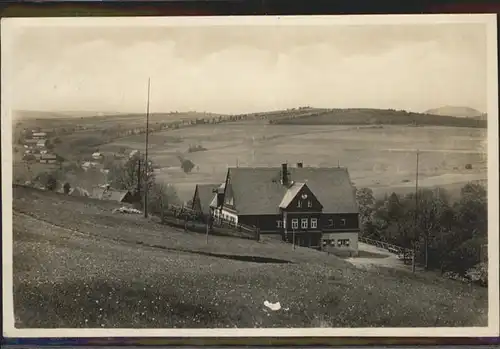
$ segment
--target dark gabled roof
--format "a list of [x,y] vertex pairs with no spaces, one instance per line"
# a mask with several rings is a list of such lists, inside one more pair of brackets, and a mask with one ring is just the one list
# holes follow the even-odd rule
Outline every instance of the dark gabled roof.
[[207,214],[209,213],[209,210],[210,204],[215,194],[214,194],[213,190],[218,188],[221,184],[197,184],[196,188],[200,202],[201,209],[202,213]]
[[[236,211],[241,215],[274,214],[279,213],[279,207],[288,189],[280,181],[281,168],[252,168],[236,167],[238,168],[228,168]],[[302,168],[288,167],[290,181],[305,183],[322,205],[324,213],[359,213],[355,195],[355,190],[351,182],[347,169],[338,167],[331,168],[306,167]]]
[[109,189],[94,187],[92,191],[92,197],[97,198],[103,200],[109,200],[121,202],[126,196],[126,195],[130,193],[130,191],[123,190]]
[[103,195],[103,199],[115,201],[122,202],[129,193],[129,191],[121,191],[113,189],[109,190],[106,190]]

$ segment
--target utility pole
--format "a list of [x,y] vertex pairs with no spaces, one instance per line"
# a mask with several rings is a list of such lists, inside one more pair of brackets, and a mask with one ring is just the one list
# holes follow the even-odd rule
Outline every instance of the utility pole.
[[210,213],[207,218],[206,225],[206,242],[208,245],[209,233],[209,226],[211,217]]
[[149,130],[149,117],[150,95],[150,78],[148,78],[148,89],[147,102],[146,125],[146,130],[145,153],[145,159],[144,170],[146,175],[145,176],[144,201],[144,217],[147,218],[148,216],[148,188],[149,184],[148,163],[148,152]]
[[415,215],[414,220],[415,218],[414,227],[414,236],[413,241],[414,239],[413,247],[412,268],[412,272],[415,273],[415,269],[416,269],[415,265],[416,245],[416,237],[418,218],[418,186],[419,164],[419,151],[417,148],[416,157],[416,176],[415,197]]

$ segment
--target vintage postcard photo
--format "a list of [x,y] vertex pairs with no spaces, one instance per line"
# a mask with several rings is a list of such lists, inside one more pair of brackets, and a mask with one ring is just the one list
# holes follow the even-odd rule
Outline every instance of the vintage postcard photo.
[[14,337],[151,336],[484,336],[498,334],[498,108],[496,18],[491,15],[425,15],[413,16],[237,17],[2,19],[2,195],[4,310],[5,335]]

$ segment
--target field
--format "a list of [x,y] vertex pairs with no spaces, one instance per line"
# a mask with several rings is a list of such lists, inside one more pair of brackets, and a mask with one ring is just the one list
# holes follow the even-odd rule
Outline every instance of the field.
[[[467,181],[486,180],[486,167],[484,149],[486,130],[482,129],[450,127],[366,126],[312,126],[270,125],[263,121],[248,121],[211,125],[201,125],[151,134],[150,139],[150,158],[158,165],[157,178],[176,186],[182,199],[187,200],[191,198],[196,183],[223,182],[227,166],[278,166],[285,161],[293,165],[297,162],[304,162],[304,166],[344,166],[348,168],[353,182],[358,186],[372,188],[377,196],[394,191],[404,193],[413,190],[415,186],[416,149],[420,149],[419,173],[421,186],[442,186],[456,192]],[[99,148],[104,152],[112,152],[121,147],[129,149],[144,149],[144,134],[119,139]],[[189,174],[182,173],[177,156],[180,152],[198,166]],[[202,145],[207,151],[186,153],[190,145]],[[465,164],[471,164],[473,169],[465,170]]]
[[[210,236],[207,244],[203,235],[188,233],[160,225],[139,215],[124,215],[111,213],[116,203],[67,196],[16,186],[13,193],[14,287],[16,327],[72,328],[93,327],[137,328],[186,327],[302,327],[487,326],[487,290],[449,280],[384,268],[357,268],[349,262],[324,253],[305,248],[292,249],[290,245],[270,238],[260,242],[224,237]],[[282,309],[274,313],[263,306],[265,300],[281,303]],[[261,257],[261,263],[244,261],[243,256]],[[263,263],[266,256],[281,260],[273,263]]]

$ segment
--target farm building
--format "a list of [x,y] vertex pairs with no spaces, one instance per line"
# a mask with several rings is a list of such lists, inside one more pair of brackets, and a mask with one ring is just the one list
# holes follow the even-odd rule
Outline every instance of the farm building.
[[92,158],[96,160],[98,160],[102,158],[103,157],[101,153],[99,152],[95,152],[92,154]]
[[24,141],[25,147],[33,147],[37,145],[38,141],[39,140],[33,139],[27,139]]
[[285,241],[308,247],[330,249],[334,251],[347,251],[352,255],[356,255],[358,247],[359,217],[355,193],[348,171],[344,168],[327,168],[305,167],[300,164],[293,168],[284,163],[280,168],[251,168],[237,167],[228,169],[223,192],[214,195],[210,206],[216,219],[220,216],[228,221],[259,227],[261,234],[280,234]]
[[102,200],[106,200],[115,201],[123,203],[134,203],[134,198],[132,192],[125,190],[119,190],[113,189],[108,186],[103,188],[101,187],[97,187],[93,188],[91,197]]
[[42,148],[46,147],[47,141],[45,140],[38,140],[36,144],[36,145],[38,148]]
[[51,154],[43,153],[45,154],[40,154],[40,158],[39,161],[40,163],[53,164],[57,162],[57,157],[55,154]]
[[35,132],[32,134],[32,138],[36,140],[45,140],[47,137],[47,133],[43,132]]
[[214,191],[221,185],[217,184],[198,184],[196,186],[194,195],[192,201],[192,209],[196,212],[201,214],[205,218],[210,215],[210,204],[214,195]]

